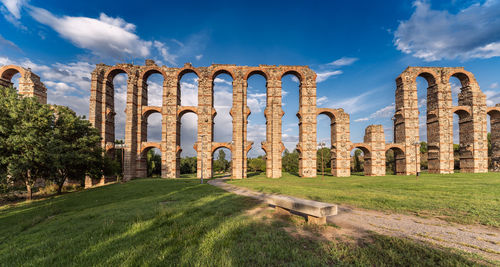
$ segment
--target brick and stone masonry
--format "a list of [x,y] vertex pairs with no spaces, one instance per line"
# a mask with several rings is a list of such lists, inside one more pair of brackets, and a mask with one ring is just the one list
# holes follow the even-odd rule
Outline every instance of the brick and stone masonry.
[[[291,74],[299,79],[299,142],[296,148],[299,153],[299,176],[304,177],[316,177],[316,116],[326,115],[330,118],[331,140],[331,171],[334,176],[350,176],[350,165],[351,151],[355,148],[361,149],[365,156],[364,171],[367,176],[385,175],[385,152],[393,149],[396,162],[396,173],[402,175],[415,174],[420,165],[419,116],[416,78],[423,77],[427,82],[427,112],[426,117],[428,145],[428,159],[429,173],[453,173],[453,113],[459,116],[460,172],[488,172],[488,158],[487,119],[491,121],[491,165],[493,171],[500,171],[500,103],[493,107],[486,107],[486,97],[481,91],[473,74],[461,68],[431,67],[408,67],[396,78],[396,94],[394,122],[394,143],[386,143],[382,125],[370,125],[365,129],[364,143],[351,143],[350,138],[350,116],[342,109],[316,108],[316,74],[306,66],[278,66],[262,65],[253,67],[215,64],[208,67],[194,67],[189,63],[180,68],[157,66],[153,60],[146,60],[146,65],[119,64],[112,66],[97,64],[92,74],[89,118],[92,125],[98,129],[102,137],[102,146],[109,155],[113,156],[115,147],[115,115],[113,78],[120,73],[127,73],[127,89],[124,158],[124,180],[147,176],[146,157],[148,149],[157,148],[161,151],[162,165],[162,178],[175,178],[180,176],[180,120],[185,113],[197,114],[198,138],[194,146],[197,153],[198,165],[197,176],[212,177],[212,158],[215,150],[224,146],[232,152],[232,177],[236,179],[247,178],[247,155],[253,143],[247,136],[248,115],[252,112],[247,105],[247,92],[248,78],[255,74],[261,74],[267,81],[267,96],[264,114],[266,118],[266,139],[261,145],[266,154],[266,176],[272,178],[281,177],[283,144],[282,139],[282,97],[281,80],[284,75]],[[213,126],[216,113],[213,103],[214,78],[221,73],[229,74],[233,80],[233,102],[230,112],[232,119],[232,141],[223,143],[213,142]],[[20,73],[19,90],[20,95],[36,97],[43,103],[47,103],[47,90],[38,76],[28,69],[12,65],[0,67],[0,86],[12,86],[12,78],[15,74]],[[198,77],[198,106],[180,106],[180,80],[185,73],[195,73]],[[163,75],[162,106],[148,106],[147,80],[153,72]],[[147,118],[154,113],[162,114],[162,142],[148,142],[147,137]],[[457,77],[461,84],[457,107],[452,104],[450,78]],[[200,168],[202,159],[204,168]]]

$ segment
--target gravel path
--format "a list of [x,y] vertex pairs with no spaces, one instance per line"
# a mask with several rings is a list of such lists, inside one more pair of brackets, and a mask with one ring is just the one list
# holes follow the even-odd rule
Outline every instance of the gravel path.
[[[338,215],[328,217],[326,221],[341,227],[342,231],[347,234],[358,235],[362,232],[371,231],[386,235],[400,237],[406,237],[437,244],[446,247],[460,249],[465,251],[479,254],[489,259],[500,260],[500,230],[494,228],[478,225],[466,225],[456,224],[433,218],[423,218],[414,216],[381,212],[377,211],[354,208],[343,205],[338,205]],[[212,185],[233,193],[262,200],[269,194],[259,192],[248,189],[227,184],[221,179],[217,179],[207,182]]]

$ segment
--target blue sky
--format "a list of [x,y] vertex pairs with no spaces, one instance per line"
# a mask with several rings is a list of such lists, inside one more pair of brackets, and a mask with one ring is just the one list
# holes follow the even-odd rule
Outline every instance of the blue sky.
[[[202,1],[157,3],[153,1],[42,1],[0,0],[0,65],[12,63],[30,67],[38,74],[49,89],[49,103],[68,105],[84,116],[88,114],[89,78],[94,65],[101,62],[109,64],[124,62],[143,64],[145,58],[151,58],[161,65],[178,67],[189,61],[195,66],[205,66],[215,63],[246,65],[308,65],[318,73],[317,87],[318,107],[344,108],[351,115],[351,138],[353,142],[362,142],[365,126],[383,123],[388,141],[392,139],[391,117],[394,111],[395,78],[408,66],[462,66],[474,73],[490,105],[500,102],[500,2],[496,0],[482,1],[383,1],[348,1]],[[262,152],[258,147],[264,136],[265,80],[255,76],[249,83],[249,105],[252,110],[249,126],[249,140],[256,142],[250,154],[254,156]],[[285,116],[283,122],[283,138],[287,148],[293,149],[297,142],[298,85],[292,77],[285,77],[283,83]],[[215,105],[218,112],[215,128],[215,141],[230,141],[231,120],[228,112],[231,101],[231,78],[222,75],[216,83]],[[182,121],[181,141],[184,155],[191,155],[197,117],[185,117]],[[124,116],[120,112],[124,98],[125,77],[118,76],[115,81],[117,89],[117,138],[123,135]],[[183,77],[182,86],[183,103],[193,104],[197,81],[195,76]],[[152,106],[161,97],[161,77],[151,77],[150,84]],[[329,120],[319,116],[318,139],[329,141]],[[150,140],[159,139],[159,116],[150,118]],[[419,94],[425,95],[425,87],[421,81]],[[422,139],[425,140],[425,127],[421,127]]]

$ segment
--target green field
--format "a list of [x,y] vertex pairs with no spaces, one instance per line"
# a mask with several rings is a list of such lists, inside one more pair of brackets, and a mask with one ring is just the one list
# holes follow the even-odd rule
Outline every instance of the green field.
[[437,217],[454,222],[468,224],[482,224],[496,227],[500,227],[500,173],[470,174],[459,173],[446,175],[422,174],[417,180],[415,176],[397,176],[391,175],[380,177],[353,176],[349,177],[335,177],[329,176],[313,178],[301,178],[285,173],[281,179],[265,179],[264,174],[256,175],[244,180],[236,180],[229,183],[260,191],[278,193],[338,204],[346,204],[362,208],[413,214],[420,216],[428,216]]
[[[471,255],[457,253],[453,251],[407,240],[376,235],[355,242],[331,241],[316,238],[293,235],[289,229],[301,229],[316,233],[325,229],[321,227],[316,228],[304,225],[303,220],[276,217],[271,211],[264,210],[264,216],[254,217],[246,212],[260,205],[251,199],[234,195],[207,184],[201,185],[197,179],[143,179],[91,189],[42,200],[0,207],[0,265],[5,266],[29,265],[34,266],[73,266],[90,265],[111,266],[124,265],[128,266],[145,265],[217,266],[246,265],[260,266],[267,265],[305,266],[344,265],[425,265],[429,266],[446,265],[471,265],[479,263],[470,260]],[[288,177],[280,182],[299,182]],[[257,178],[239,183],[262,181]]]

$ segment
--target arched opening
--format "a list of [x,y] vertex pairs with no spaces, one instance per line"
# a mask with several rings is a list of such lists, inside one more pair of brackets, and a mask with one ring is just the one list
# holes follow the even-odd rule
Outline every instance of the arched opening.
[[[141,158],[139,159],[145,164],[141,164],[141,166],[137,173],[142,173],[141,177],[161,177],[161,150],[156,147],[146,147],[141,154]],[[145,170],[143,169],[142,168],[145,168]]]
[[161,73],[157,71],[151,71],[151,72],[147,74],[146,79],[147,99],[147,103],[145,103],[145,105],[152,106],[162,106],[163,87],[164,79],[163,75],[161,75]]
[[215,178],[226,178],[231,176],[231,169],[232,165],[231,156],[231,150],[225,147],[220,147],[216,149],[215,149],[212,155],[212,167],[213,173],[212,177]]
[[368,162],[367,159],[369,158],[370,154],[369,150],[364,147],[360,146],[356,147],[354,147],[351,151],[351,176],[365,176],[369,170]]
[[282,170],[295,175],[299,175],[299,163],[301,159],[301,151],[296,149],[299,141],[299,119],[296,114],[299,112],[300,86],[300,80],[298,75],[294,73],[287,73],[282,76],[281,82],[282,92],[281,91],[282,99],[282,108],[284,112],[282,119],[282,141],[286,151],[283,152],[282,165]]
[[249,177],[266,171],[266,153],[262,148],[261,144],[266,140],[266,124],[267,122],[264,113],[267,103],[267,81],[265,75],[259,72],[254,72],[247,78],[247,105],[252,113],[248,116],[247,135],[247,140],[254,142],[247,154],[247,177]]
[[198,106],[198,77],[195,72],[190,70],[186,70],[179,75],[178,92],[178,103],[182,106]]
[[111,73],[110,72],[112,94],[114,94],[113,100],[114,112],[115,112],[114,119],[114,133],[116,142],[125,140],[126,111],[127,95],[127,85],[128,75],[123,71],[118,69]]
[[119,163],[120,167],[120,171],[119,175],[122,176],[124,168],[124,149],[127,144],[125,142],[126,114],[126,110],[128,83],[128,75],[123,69],[113,69],[108,74],[106,84],[106,93],[108,97],[108,106],[106,110],[106,118],[107,124],[110,129],[106,134],[105,139],[108,142],[114,142],[114,149],[107,150],[107,155],[110,159]]
[[21,75],[19,71],[20,70],[18,70],[14,68],[9,68],[4,71],[1,75],[0,79],[0,85],[8,87],[12,86],[12,87],[17,89],[19,92],[19,87]]
[[332,153],[332,145],[335,141],[335,138],[333,130],[335,119],[333,115],[324,114],[320,114],[317,118],[317,140],[318,144],[317,155],[317,171],[318,175],[331,175]]
[[214,119],[214,135],[213,142],[232,142],[232,133],[233,129],[232,124],[232,118],[230,114],[230,111],[232,107],[232,93],[233,89],[232,82],[233,80],[230,74],[225,72],[220,73],[215,75],[213,81],[213,92],[214,96],[213,101],[213,106],[216,111],[216,115]]
[[180,149],[178,152],[177,161],[178,166],[177,166],[180,171],[181,177],[196,177],[197,167],[197,153],[194,148],[195,143],[197,142],[198,130],[198,117],[194,112],[189,112],[184,114],[180,114],[179,122],[180,126],[180,133],[178,138]]
[[404,164],[405,156],[404,151],[397,147],[392,147],[388,149],[387,149],[385,154],[386,158],[386,174],[391,175],[404,175],[404,168],[405,168]]
[[[416,151],[420,154],[420,170],[416,171],[423,171],[427,172],[429,168],[429,158],[433,164],[438,159],[439,149],[435,141],[439,140],[439,133],[437,117],[428,110],[430,103],[437,103],[437,93],[432,93],[435,89],[435,79],[430,73],[421,73],[416,79],[419,116],[419,135],[420,149]],[[431,166],[436,167],[439,169],[439,166]]]
[[162,136],[162,118],[161,114],[157,112],[154,112],[150,114],[145,118],[147,126],[147,135],[146,141],[149,142],[161,142]]

